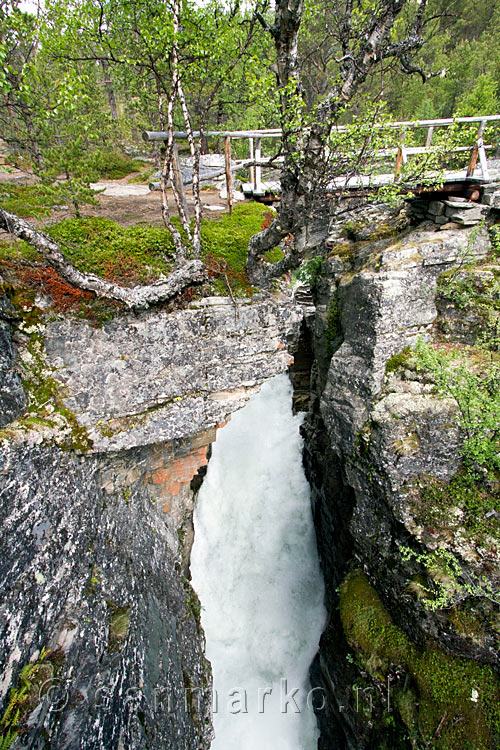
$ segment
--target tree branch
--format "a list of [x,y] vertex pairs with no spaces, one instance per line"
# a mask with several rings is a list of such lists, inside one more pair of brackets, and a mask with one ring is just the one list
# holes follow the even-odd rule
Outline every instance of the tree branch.
[[191,260],[175,271],[166,279],[157,281],[150,284],[128,288],[108,281],[96,275],[84,273],[76,269],[64,256],[59,245],[47,235],[24,220],[0,208],[0,227],[24,240],[40,252],[46,260],[66,282],[82,290],[93,292],[96,296],[121,302],[129,309],[143,309],[168,300],[175,296],[188,286],[204,281],[208,276],[201,260]]

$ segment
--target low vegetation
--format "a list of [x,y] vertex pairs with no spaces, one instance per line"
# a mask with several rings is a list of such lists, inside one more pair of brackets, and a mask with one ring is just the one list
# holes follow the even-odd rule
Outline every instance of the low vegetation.
[[341,585],[340,614],[348,642],[360,667],[367,672],[386,694],[388,676],[403,673],[405,680],[393,682],[390,706],[383,709],[387,712],[394,705],[408,730],[408,738],[414,747],[432,747],[438,750],[492,750],[497,747],[500,736],[500,685],[498,677],[491,667],[469,660],[452,656],[431,645],[417,646],[394,621],[363,572],[354,570]]
[[[165,228],[141,224],[124,227],[107,218],[90,217],[68,219],[49,225],[46,231],[59,243],[67,259],[79,270],[99,275],[108,280],[127,286],[149,283],[170,274],[174,261],[174,248],[171,235]],[[248,296],[253,292],[246,275],[246,253],[250,237],[261,229],[268,209],[260,203],[248,203],[235,206],[232,215],[225,214],[202,225],[202,257],[209,270],[210,282],[205,293],[239,296]],[[116,304],[95,299],[91,293],[79,290],[65,282],[54,270],[43,263],[41,256],[30,246],[17,239],[14,243],[0,243],[0,263],[13,285],[32,291],[31,302],[35,292],[48,294],[57,310],[64,313],[71,312],[100,322],[112,316],[121,308]],[[189,290],[185,297],[188,302],[194,295]]]

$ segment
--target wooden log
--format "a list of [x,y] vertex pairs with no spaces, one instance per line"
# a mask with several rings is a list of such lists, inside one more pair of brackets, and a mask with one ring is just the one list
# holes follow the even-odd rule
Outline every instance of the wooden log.
[[405,152],[403,143],[404,135],[404,129],[400,136],[400,144],[398,147],[394,172],[394,181],[397,182],[399,178],[399,174],[401,170],[402,165],[406,163],[407,157]]
[[475,188],[471,189],[469,189],[465,191],[465,197],[469,199],[471,201],[478,201],[480,197],[481,194],[479,189]]
[[166,301],[183,291],[186,287],[206,280],[207,273],[201,260],[190,260],[174,271],[166,278],[144,285],[133,287],[125,287],[107,280],[94,274],[86,273],[78,270],[67,260],[58,244],[50,237],[26,221],[0,208],[0,227],[17,237],[24,240],[39,251],[47,261],[66,282],[82,290],[93,292],[97,297],[121,301],[128,309],[145,309],[152,305]]
[[225,174],[226,180],[227,198],[227,202],[229,213],[232,214],[233,204],[232,182],[231,165],[231,140],[230,136],[225,136]]

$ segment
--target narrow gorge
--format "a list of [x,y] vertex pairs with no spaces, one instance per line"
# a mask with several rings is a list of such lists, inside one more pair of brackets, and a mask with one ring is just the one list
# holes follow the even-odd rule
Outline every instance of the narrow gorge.
[[[306,237],[308,259],[300,270],[301,284],[293,294],[289,278],[247,300],[218,297],[195,298],[180,309],[121,314],[99,326],[54,312],[42,295],[27,306],[16,289],[5,288],[0,313],[2,444],[0,475],[2,543],[1,696],[4,711],[25,685],[13,748],[227,750],[258,747],[267,750],[422,748],[495,750],[500,736],[498,553],[500,514],[498,472],[466,473],[467,451],[479,450],[463,416],[461,394],[448,383],[497,365],[500,270],[495,208],[475,207],[483,216],[466,221],[467,209],[436,195],[398,210],[355,199],[321,215]],[[236,731],[214,709],[214,697],[226,704],[225,689],[278,687],[281,678],[314,695],[315,716],[304,708],[299,723],[276,721],[272,695],[261,725],[243,711]],[[244,420],[249,413],[263,440],[250,439]],[[453,220],[434,222],[450,208]]]

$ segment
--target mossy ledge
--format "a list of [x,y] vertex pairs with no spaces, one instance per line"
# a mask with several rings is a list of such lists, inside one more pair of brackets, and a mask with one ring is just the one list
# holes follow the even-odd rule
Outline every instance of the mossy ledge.
[[[500,678],[490,666],[453,656],[430,643],[420,646],[413,643],[402,629],[397,626],[365,574],[360,570],[355,570],[347,576],[340,588],[340,616],[347,640],[355,655],[356,662],[362,671],[370,677],[381,691],[387,691],[387,685],[391,684],[391,701],[384,709],[388,715],[381,718],[381,724],[385,724],[393,708],[407,729],[407,738],[413,747],[432,747],[438,750],[492,750],[500,745]],[[361,712],[360,716],[371,722],[373,717]],[[394,673],[400,677],[391,683]]]

